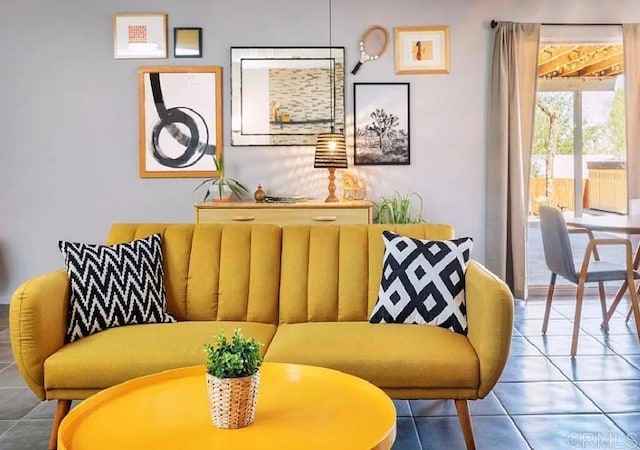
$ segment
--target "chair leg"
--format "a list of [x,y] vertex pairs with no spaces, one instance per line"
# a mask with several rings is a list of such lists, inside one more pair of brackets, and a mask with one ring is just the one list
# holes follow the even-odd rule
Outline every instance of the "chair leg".
[[68,413],[70,409],[71,405],[71,400],[63,400],[61,399],[57,401],[57,406],[52,426],[49,444],[49,450],[57,450],[57,440],[58,430],[61,422]]
[[608,333],[609,329],[607,313],[606,298],[604,286],[604,282],[599,282],[598,284],[600,301],[603,320],[601,326],[606,333]]
[[613,300],[610,308],[609,309],[607,316],[607,322],[610,321],[615,311],[615,310],[622,299],[626,290],[628,286],[628,282],[625,280],[622,284],[620,288],[618,290]]
[[628,323],[633,313],[633,307],[630,307],[630,308],[627,314],[626,319],[625,318],[626,323]]
[[574,326],[571,347],[571,356],[575,357],[577,352],[577,348],[580,326],[581,315],[583,303],[584,293],[584,280],[580,279],[577,287],[576,298],[576,305],[574,321]]
[[556,273],[552,273],[549,286],[548,291],[545,308],[545,312],[543,322],[542,330],[542,334],[546,334],[550,313],[553,296],[556,281],[556,277],[557,277]]
[[631,307],[634,316],[636,327],[637,333],[640,341],[640,308],[638,294],[635,289],[630,289]]
[[471,419],[469,411],[468,404],[466,399],[455,399],[455,404],[459,420],[462,430],[467,450],[475,450],[476,448]]

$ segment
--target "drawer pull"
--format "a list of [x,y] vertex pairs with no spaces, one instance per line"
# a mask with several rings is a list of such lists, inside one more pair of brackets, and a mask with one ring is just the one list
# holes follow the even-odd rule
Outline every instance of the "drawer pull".
[[240,215],[238,216],[232,216],[231,220],[236,221],[246,222],[255,220],[257,218],[254,216],[244,216]]
[[338,217],[334,216],[314,216],[313,215],[312,220],[322,222],[329,222],[336,221]]

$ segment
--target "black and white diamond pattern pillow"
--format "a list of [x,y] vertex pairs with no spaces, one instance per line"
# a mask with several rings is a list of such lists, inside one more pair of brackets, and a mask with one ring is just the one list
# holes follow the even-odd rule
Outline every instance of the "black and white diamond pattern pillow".
[[164,284],[163,260],[160,234],[155,234],[146,238],[111,246],[59,241],[59,249],[63,253],[71,287],[67,341],[71,342],[108,328],[134,324],[175,322],[174,318],[166,312],[166,292]]
[[464,293],[466,268],[470,257],[473,241],[470,237],[448,240],[423,240],[405,237],[385,230],[383,236],[385,247],[383,259],[382,277],[377,300],[370,317],[370,323],[403,323],[436,325],[463,334],[467,333],[466,307]]

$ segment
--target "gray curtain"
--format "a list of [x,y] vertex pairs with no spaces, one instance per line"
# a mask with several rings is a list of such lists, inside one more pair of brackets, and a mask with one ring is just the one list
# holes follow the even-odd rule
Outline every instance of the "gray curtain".
[[517,298],[526,298],[526,245],[529,192],[530,158],[533,132],[540,25],[506,22],[500,22],[495,29],[491,78],[487,173],[487,267],[503,279],[509,286]]
[[622,28],[623,34],[624,61],[625,93],[626,135],[628,178],[628,199],[640,199],[640,24],[623,24]]

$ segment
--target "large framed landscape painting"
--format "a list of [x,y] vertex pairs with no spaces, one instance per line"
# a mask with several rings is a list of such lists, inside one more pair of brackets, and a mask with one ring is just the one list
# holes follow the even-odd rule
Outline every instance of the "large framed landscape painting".
[[354,165],[410,165],[410,140],[409,83],[354,83]]
[[196,177],[210,177],[217,176],[213,156],[220,157],[222,153],[222,68],[218,66],[168,66],[166,67],[140,67],[138,72],[139,94],[139,137],[140,177],[145,178],[171,177],[175,178]]

